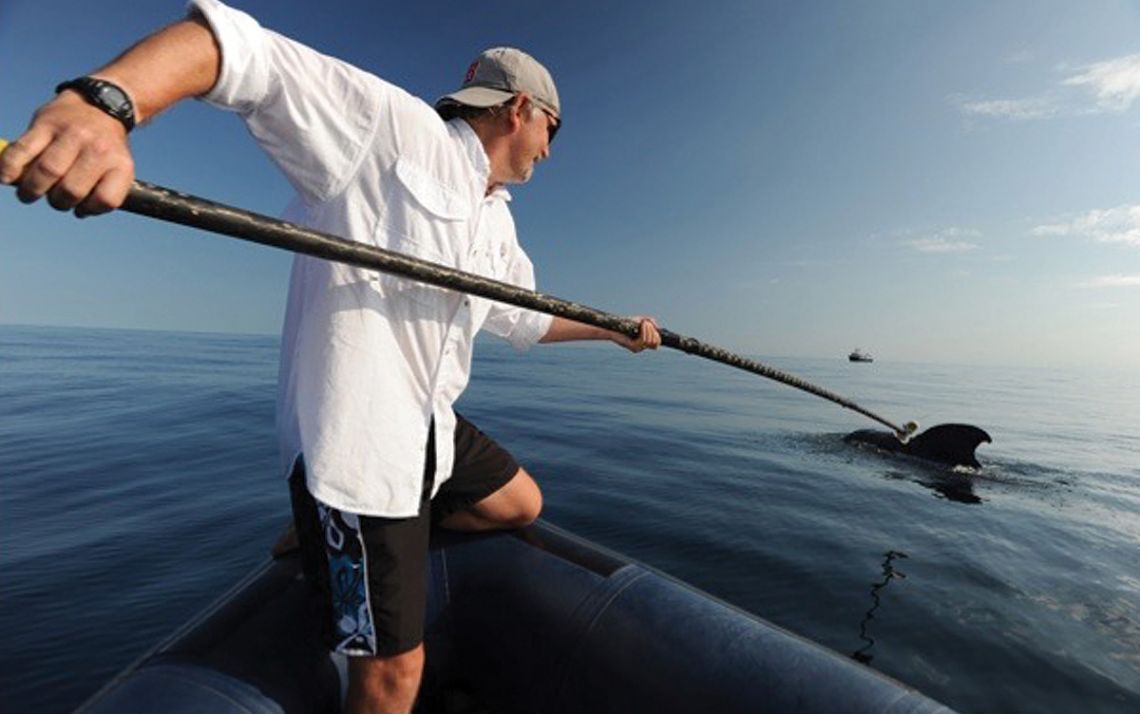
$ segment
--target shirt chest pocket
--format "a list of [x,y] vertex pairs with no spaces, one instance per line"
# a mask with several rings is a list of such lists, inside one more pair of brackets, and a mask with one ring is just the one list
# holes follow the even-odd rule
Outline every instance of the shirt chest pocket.
[[[399,158],[389,175],[385,192],[385,212],[378,222],[375,239],[377,245],[416,258],[454,268],[469,269],[464,258],[467,254],[472,206],[471,201],[461,193],[443,184],[424,168],[411,160]],[[405,297],[417,302],[428,302],[440,305],[455,293],[414,281],[382,274],[378,279],[379,288],[389,297]]]

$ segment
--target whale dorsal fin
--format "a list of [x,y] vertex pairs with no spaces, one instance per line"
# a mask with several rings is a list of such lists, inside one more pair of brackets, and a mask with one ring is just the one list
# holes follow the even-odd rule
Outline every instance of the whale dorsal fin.
[[908,453],[925,458],[953,465],[980,467],[975,455],[976,448],[982,443],[992,443],[991,437],[983,430],[975,426],[963,424],[941,424],[929,428],[920,434],[910,439],[906,449]]

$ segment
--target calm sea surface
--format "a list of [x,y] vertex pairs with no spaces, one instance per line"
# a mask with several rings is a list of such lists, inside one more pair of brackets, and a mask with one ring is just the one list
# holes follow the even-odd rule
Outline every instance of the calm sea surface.
[[[522,356],[495,342],[483,342],[461,410],[515,453],[545,487],[547,520],[646,562],[793,631],[867,663],[962,711],[1140,711],[1140,374],[785,359],[771,362],[898,420],[971,422],[991,432],[995,442],[978,450],[985,469],[968,479],[947,470],[859,450],[840,441],[843,432],[875,425],[835,405],[744,373],[674,353],[633,356],[605,346],[541,346]],[[273,436],[276,338],[0,326],[0,710],[15,712],[66,711],[264,559],[289,510]]]

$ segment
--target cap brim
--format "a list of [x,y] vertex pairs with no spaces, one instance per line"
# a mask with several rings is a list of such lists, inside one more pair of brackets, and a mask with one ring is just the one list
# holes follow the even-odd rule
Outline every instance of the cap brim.
[[455,103],[474,107],[485,108],[498,105],[510,100],[515,95],[508,91],[488,87],[470,86],[444,96],[437,100],[436,106],[449,103]]

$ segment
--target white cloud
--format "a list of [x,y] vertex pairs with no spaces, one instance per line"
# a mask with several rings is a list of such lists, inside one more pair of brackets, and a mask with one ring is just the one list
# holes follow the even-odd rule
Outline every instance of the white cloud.
[[1096,98],[1098,108],[1104,111],[1122,112],[1128,110],[1136,99],[1140,97],[1140,54],[1133,54],[1084,66],[1081,72],[1065,80],[1063,84],[1067,86],[1082,87],[1092,91]]
[[1140,275],[1108,275],[1097,277],[1081,285],[1084,287],[1101,288],[1125,288],[1140,287]]
[[[960,95],[950,97],[964,115],[1020,121],[1050,118],[1055,116],[1110,112],[1126,112],[1140,97],[1140,54],[1132,54],[1076,67],[1061,67],[1060,71],[1069,73],[1053,90],[1034,96],[1009,99],[974,99]],[[1012,56],[1026,62],[1030,57],[1019,53]],[[1094,105],[1089,108],[1090,94]]]
[[917,251],[927,253],[958,253],[971,251],[978,248],[978,244],[968,239],[980,237],[980,233],[974,230],[952,227],[937,232],[931,235],[916,238],[906,241],[905,244]]
[[1136,205],[1124,205],[1108,209],[1094,209],[1069,221],[1037,226],[1031,231],[1034,236],[1075,236],[1089,238],[1098,242],[1119,243],[1140,247],[1140,204]]
[[932,237],[912,240],[907,244],[920,252],[935,253],[950,253],[965,252],[973,250],[977,248],[976,244],[965,241],[956,241],[943,238]]
[[1041,98],[1031,98],[1029,99],[1007,99],[974,101],[960,100],[959,105],[962,112],[969,115],[1000,118],[1014,120],[1027,120],[1047,118],[1055,115],[1058,111],[1051,101]]

